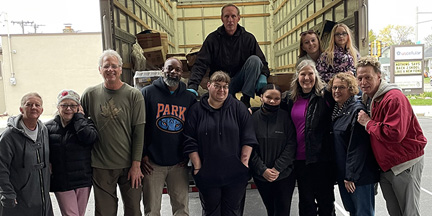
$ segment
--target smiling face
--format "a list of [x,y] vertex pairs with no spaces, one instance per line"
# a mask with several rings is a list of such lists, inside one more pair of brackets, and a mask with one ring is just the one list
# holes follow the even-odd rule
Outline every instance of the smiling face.
[[228,95],[228,83],[222,82],[216,82],[210,83],[210,81],[207,85],[207,86],[209,93],[209,99],[219,103],[225,101]]
[[39,97],[34,96],[30,96],[25,102],[23,106],[20,107],[20,111],[22,115],[24,120],[26,120],[37,121],[37,120],[43,112],[42,101]]
[[341,79],[336,78],[333,80],[332,87],[332,95],[334,99],[339,106],[340,107],[352,96],[350,93],[348,86],[348,84],[346,81],[342,81]]
[[117,82],[121,82],[121,81],[120,77],[122,73],[122,69],[117,58],[113,56],[105,56],[102,61],[102,65],[99,69],[100,73],[104,79],[104,82],[108,84],[114,84]]
[[302,43],[302,48],[307,54],[311,55],[315,54],[319,52],[319,42],[317,37],[316,34],[312,33],[311,34],[307,34],[303,36]]
[[280,104],[281,100],[281,93],[279,90],[273,89],[269,89],[262,94],[261,98],[261,102],[267,104],[274,106],[276,106]]
[[61,101],[57,108],[58,108],[58,112],[63,121],[66,123],[71,122],[69,121],[73,118],[74,114],[78,112],[79,105],[78,104],[78,103],[71,99],[65,99]]
[[181,77],[182,71],[182,67],[181,63],[177,60],[173,58],[171,59],[169,59],[165,62],[163,70],[163,79],[166,84],[171,87],[176,86],[179,84]]
[[222,12],[221,19],[223,23],[225,30],[227,33],[230,36],[234,34],[237,28],[237,25],[240,19],[240,16],[238,10],[233,6],[228,6],[224,8]]
[[362,66],[357,68],[357,80],[358,84],[363,92],[371,98],[374,96],[378,89],[381,82],[381,74],[375,72],[373,67],[369,65],[365,66]]
[[298,80],[303,92],[305,93],[309,93],[313,88],[315,84],[315,74],[313,69],[312,66],[305,66],[299,71]]
[[349,39],[349,36],[347,31],[344,27],[340,26],[338,26],[335,31],[334,34],[335,43],[338,47],[345,48],[346,45]]

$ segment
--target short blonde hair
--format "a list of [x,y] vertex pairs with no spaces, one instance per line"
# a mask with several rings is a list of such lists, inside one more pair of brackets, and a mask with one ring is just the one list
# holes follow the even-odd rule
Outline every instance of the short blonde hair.
[[357,63],[356,68],[370,66],[372,66],[376,74],[381,74],[381,64],[376,57],[368,56],[364,56],[366,57],[361,57],[359,61]]
[[25,105],[25,104],[30,97],[36,97],[40,99],[41,101],[41,105],[43,105],[43,101],[41,96],[37,93],[35,92],[31,92],[26,94],[22,97],[21,102],[21,107],[24,107]]
[[359,91],[358,85],[356,79],[353,75],[346,73],[342,72],[333,76],[330,80],[328,84],[327,89],[328,91],[332,92],[333,83],[335,79],[339,79],[344,82],[346,82],[351,96],[356,95],[360,92]]

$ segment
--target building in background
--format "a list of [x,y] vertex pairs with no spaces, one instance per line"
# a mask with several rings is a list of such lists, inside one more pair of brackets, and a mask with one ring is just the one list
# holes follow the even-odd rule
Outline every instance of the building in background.
[[88,87],[102,82],[98,69],[98,61],[99,57],[102,52],[102,40],[101,33],[69,33],[47,34],[18,34],[10,35],[10,40],[8,40],[7,35],[0,35],[2,42],[2,53],[0,53],[0,114],[15,115],[19,113],[20,99],[25,93],[32,92],[37,92],[43,97],[44,103],[44,115],[54,115],[56,111],[56,98],[59,91],[63,89],[73,89],[80,94]]

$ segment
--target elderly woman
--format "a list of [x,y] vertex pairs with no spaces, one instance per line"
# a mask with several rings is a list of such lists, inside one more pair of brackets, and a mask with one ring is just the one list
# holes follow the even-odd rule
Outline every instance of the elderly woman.
[[320,55],[324,52],[321,46],[321,42],[317,33],[313,30],[307,30],[309,31],[302,32],[300,35],[300,49],[299,47],[300,53],[299,58],[296,64],[296,67],[302,61],[307,59],[312,60],[315,62],[319,59]]
[[255,134],[251,117],[247,109],[243,104],[228,93],[230,79],[229,75],[221,71],[213,73],[207,85],[209,92],[202,97],[199,103],[195,103],[189,110],[185,127],[184,132],[186,139],[184,143],[184,153],[190,156],[193,166],[193,177],[198,188],[204,215],[242,215],[247,182],[250,179],[248,165],[249,159],[253,146],[257,145]]
[[[316,69],[314,61],[310,60],[304,60],[296,67],[296,73],[291,84],[291,90],[288,94],[284,94],[283,101],[280,106],[288,111],[295,127],[297,144],[296,157],[294,163],[294,173],[298,183],[299,199],[299,209],[300,215],[315,215],[326,216],[335,214],[334,197],[333,159],[332,155],[333,151],[333,146],[331,132],[331,110],[333,101],[329,95],[324,93],[324,84],[321,80]],[[328,97],[327,100],[324,96]]]
[[357,122],[357,115],[360,110],[366,111],[366,107],[361,103],[361,99],[357,95],[359,91],[355,77],[346,73],[338,73],[332,78],[328,84],[327,89],[332,92],[332,96],[336,102],[333,109],[332,117],[334,137],[335,160],[337,168],[336,174],[340,193],[345,209],[350,212],[350,215],[374,215],[375,200],[374,199],[374,183],[378,182],[379,178],[379,172],[377,163],[374,157],[370,143],[370,138],[364,127]]
[[46,123],[46,127],[48,128],[50,145],[50,160],[52,168],[51,183],[50,191],[55,193],[62,215],[75,215],[84,216],[91,189],[92,183],[91,152],[94,143],[98,137],[97,131],[92,121],[84,117],[84,112],[79,102],[81,97],[73,90],[63,90],[58,94],[57,101],[58,115],[52,120]]
[[39,119],[43,111],[43,102],[41,96],[36,93],[28,93],[21,98],[20,115],[8,118],[7,128],[0,136],[0,199],[1,203],[0,210],[0,215],[5,216],[16,216],[20,215],[33,216],[49,216],[53,215],[52,207],[49,192],[49,186],[50,182],[48,134],[47,129]]

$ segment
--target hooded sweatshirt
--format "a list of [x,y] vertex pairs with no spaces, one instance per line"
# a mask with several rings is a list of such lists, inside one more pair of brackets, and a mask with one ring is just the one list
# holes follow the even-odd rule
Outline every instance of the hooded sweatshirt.
[[184,153],[187,155],[193,152],[198,152],[202,165],[199,172],[193,176],[198,188],[207,187],[218,187],[234,183],[246,182],[250,177],[248,173],[248,168],[242,164],[240,158],[242,147],[246,145],[254,147],[257,143],[252,121],[251,116],[245,106],[239,101],[229,95],[220,109],[213,109],[208,103],[209,94],[205,94],[202,98],[199,103],[194,104],[188,114],[184,133],[186,138],[184,145]]
[[422,130],[418,121],[407,98],[396,85],[389,84],[382,80],[377,91],[371,100],[366,94],[363,94],[362,99],[365,104],[370,105],[370,112],[371,120],[366,124],[366,129],[370,136],[372,148],[377,161],[379,165],[384,172],[408,161],[418,158],[424,154],[424,148],[427,142],[426,138],[423,134]]
[[196,90],[208,68],[210,69],[210,76],[216,71],[222,70],[230,75],[230,77],[234,77],[241,69],[246,61],[250,56],[255,55],[259,57],[263,63],[263,67],[261,70],[261,74],[267,77],[270,75],[268,64],[262,51],[254,35],[246,31],[244,27],[237,25],[237,31],[231,36],[227,34],[223,25],[207,36],[198,54],[191,72],[191,76],[188,83],[188,87]]
[[153,84],[145,87],[141,91],[145,99],[147,123],[145,127],[145,134],[143,156],[149,156],[151,161],[161,166],[172,166],[184,160],[185,158],[183,154],[183,142],[184,138],[182,135],[187,114],[191,105],[196,102],[195,95],[186,90],[186,85],[182,82],[180,82],[178,88],[171,94],[168,88],[165,84],[162,77],[161,77],[153,82]]
[[[53,215],[49,191],[50,180],[49,161],[49,141],[47,129],[42,122],[38,120],[38,133],[36,141],[33,141],[25,132],[19,122],[22,118],[22,114],[8,119],[7,128],[0,136],[0,200],[3,207],[2,216],[10,215],[43,216]],[[17,204],[14,203],[16,198]]]

